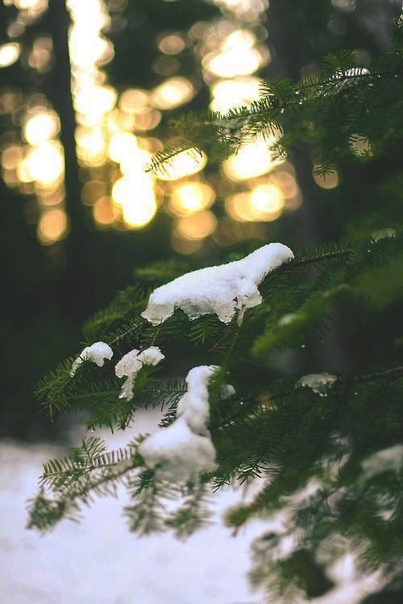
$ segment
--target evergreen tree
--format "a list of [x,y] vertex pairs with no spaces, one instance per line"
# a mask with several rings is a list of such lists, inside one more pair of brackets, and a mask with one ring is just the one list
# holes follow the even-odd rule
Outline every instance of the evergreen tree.
[[[302,152],[310,155],[317,174],[325,178],[337,169],[345,172],[344,199],[335,198],[343,228],[334,228],[337,238],[306,250],[287,248],[293,242],[234,250],[218,267],[201,267],[192,259],[155,264],[137,271],[135,284],[119,294],[110,306],[85,323],[83,331],[85,347],[76,359],[68,359],[37,386],[37,396],[51,415],[68,410],[89,412],[88,429],[104,426],[128,430],[136,420],[135,409],[162,406],[166,412],[158,432],[133,438],[125,448],[109,452],[103,440],[91,434],[65,458],[45,464],[39,495],[30,503],[29,525],[45,532],[64,518],[73,518],[94,494],[109,495],[120,482],[126,486],[133,502],[124,510],[132,530],[142,534],[169,529],[180,538],[189,535],[208,521],[208,495],[225,485],[259,482],[259,490],[245,503],[227,511],[226,522],[235,532],[253,518],[267,518],[268,530],[253,545],[252,585],[266,589],[268,602],[315,598],[329,591],[333,585],[326,572],[348,550],[356,555],[361,573],[379,572],[379,591],[370,602],[392,601],[401,588],[403,512],[402,508],[403,458],[401,397],[403,385],[401,314],[402,306],[403,234],[401,228],[401,171],[396,166],[403,130],[402,104],[403,22],[394,22],[392,48],[364,66],[350,50],[339,50],[325,56],[320,73],[297,80],[279,78],[266,81],[260,100],[223,115],[209,112],[182,116],[174,125],[183,136],[183,143],[156,156],[150,169],[169,169],[169,162],[181,151],[192,148],[219,160],[259,135],[275,141],[272,151],[279,155]],[[348,354],[338,368],[325,349],[333,323]],[[384,176],[369,200],[366,195],[377,171]],[[356,175],[364,179],[361,196],[348,183]],[[282,528],[269,528],[281,513]],[[163,507],[165,499],[175,500],[176,506]]]

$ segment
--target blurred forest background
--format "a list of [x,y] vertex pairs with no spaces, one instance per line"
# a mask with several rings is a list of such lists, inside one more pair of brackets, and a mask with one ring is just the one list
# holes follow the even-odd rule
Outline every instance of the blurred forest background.
[[[183,112],[209,108],[224,112],[235,106],[247,104],[259,96],[260,79],[281,76],[295,79],[317,72],[324,54],[341,47],[352,49],[363,65],[390,48],[390,23],[401,13],[401,2],[394,0],[269,0],[219,0],[1,0],[0,5],[0,249],[3,271],[0,320],[2,386],[0,435],[34,440],[56,436],[32,395],[36,381],[61,360],[77,351],[82,320],[108,303],[118,290],[133,282],[135,267],[172,257],[187,266],[221,260],[228,251],[241,246],[248,250],[263,242],[281,241],[295,250],[336,239],[359,240],[379,229],[401,227],[401,150],[397,149],[369,164],[362,157],[364,142],[357,144],[355,158],[325,178],[316,176],[308,148],[301,144],[285,161],[274,161],[260,140],[217,165],[204,156],[184,153],[168,170],[155,173],[143,171],[153,154],[176,141],[170,121]],[[367,326],[353,323],[341,316],[328,336],[327,353],[335,370],[365,364],[368,342]],[[370,360],[387,360],[388,351],[381,348]],[[393,331],[386,317],[374,329]]]

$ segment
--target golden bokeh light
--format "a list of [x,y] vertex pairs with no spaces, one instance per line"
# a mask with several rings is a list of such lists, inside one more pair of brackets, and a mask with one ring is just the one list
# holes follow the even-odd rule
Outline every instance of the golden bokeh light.
[[0,68],[8,67],[12,65],[19,59],[21,52],[21,46],[17,43],[8,43],[6,44],[0,45]]
[[151,130],[157,127],[161,120],[161,113],[157,110],[153,109],[150,107],[145,107],[135,113],[134,129],[138,131],[144,131]]
[[103,227],[107,227],[111,225],[118,219],[119,215],[118,209],[116,207],[108,196],[103,196],[97,199],[93,207],[93,216],[95,221],[97,225]]
[[144,228],[153,218],[157,210],[157,204],[155,190],[155,177],[150,173],[145,171],[145,166],[150,159],[150,152],[139,149],[129,155],[125,156],[120,166],[123,176],[114,183],[112,190],[112,198],[115,203],[121,206],[122,216],[125,223],[128,227],[136,229]]
[[99,127],[87,128],[80,126],[76,130],[77,155],[83,164],[88,166],[95,167],[102,165],[107,161],[108,155],[107,145],[103,129]]
[[251,192],[250,197],[250,204],[255,213],[259,218],[257,220],[269,221],[274,220],[279,217],[284,206],[285,199],[282,191],[278,186],[268,183],[256,186]]
[[2,167],[6,170],[15,170],[23,157],[23,152],[22,147],[18,145],[12,144],[4,149],[1,153],[1,163]]
[[199,152],[195,147],[181,152],[176,155],[162,166],[157,167],[155,170],[155,174],[159,179],[169,181],[174,180],[178,180],[187,176],[200,172],[205,166],[207,162],[207,157],[203,152]]
[[186,182],[174,189],[169,201],[169,208],[173,215],[182,216],[211,208],[215,200],[215,192],[212,186],[207,183],[201,182]]
[[157,210],[157,205],[154,192],[152,189],[146,189],[140,192],[138,189],[138,184],[132,179],[127,179],[128,181],[126,185],[129,196],[126,201],[122,206],[122,214],[125,224],[129,227],[135,229],[141,229],[148,225],[151,222],[155,215]]
[[174,33],[176,34],[170,34],[164,37],[159,41],[158,46],[159,50],[163,53],[167,55],[174,55],[178,54],[183,51],[186,45],[185,41],[180,34]]
[[151,95],[151,102],[153,106],[159,109],[170,110],[178,107],[188,102],[193,98],[195,91],[193,85],[186,77],[176,77],[170,78],[154,89]]
[[262,139],[252,143],[246,144],[240,149],[238,153],[231,156],[223,162],[222,169],[225,176],[230,180],[236,182],[247,180],[267,173],[280,164],[282,160],[273,160],[270,151],[268,144]]
[[117,91],[110,86],[85,86],[75,92],[74,101],[75,108],[79,115],[79,121],[88,126],[95,126],[102,122],[104,115],[111,111],[115,106],[117,98]]
[[256,222],[270,222],[279,218],[282,213],[285,201],[281,189],[273,184],[268,183],[257,186],[249,192],[241,192],[228,196],[225,201],[225,205],[227,213],[230,217],[237,221]]
[[61,209],[53,209],[44,212],[40,218],[37,229],[38,238],[43,245],[51,245],[67,236],[69,227],[68,218],[65,212]]
[[82,188],[81,194],[81,198],[83,203],[88,206],[93,206],[98,199],[106,195],[107,191],[107,183],[102,180],[95,179],[91,179],[84,184]]
[[20,10],[26,10],[32,12],[40,12],[46,8],[49,0],[8,0],[4,3],[9,5],[14,4],[15,7]]
[[245,76],[232,79],[226,79],[216,82],[211,88],[212,100],[209,107],[214,111],[225,113],[232,108],[240,106],[248,105],[253,101],[258,99],[260,94],[260,79],[254,76]]
[[117,163],[122,163],[129,155],[129,157],[136,152],[138,148],[138,144],[137,139],[132,133],[126,132],[116,132],[111,139],[109,145],[109,156],[111,160]]
[[278,170],[273,172],[270,176],[270,182],[279,187],[281,190],[285,198],[288,199],[294,198],[299,193],[299,188],[295,179],[294,175],[286,171]]
[[119,99],[119,107],[124,111],[128,113],[134,113],[148,106],[149,104],[149,94],[147,91],[140,89],[126,89],[121,95]]
[[202,63],[204,68],[215,76],[222,78],[229,78],[251,74],[258,70],[262,65],[263,61],[260,53],[257,49],[253,48],[245,50],[238,48],[224,51],[218,54],[214,52],[207,54],[204,58]]
[[55,111],[43,107],[39,107],[27,112],[27,113],[23,122],[22,132],[25,139],[30,145],[38,146],[52,139],[56,138],[60,130],[60,123],[59,118]]
[[316,184],[320,187],[324,189],[332,189],[336,188],[339,184],[340,179],[339,178],[339,174],[337,170],[332,170],[323,175],[315,173],[315,167],[313,173],[313,178]]
[[204,211],[180,218],[179,218],[175,226],[175,231],[177,235],[185,239],[192,240],[200,240],[207,237],[213,233],[217,225],[217,220],[213,213],[209,211]]
[[64,155],[62,145],[57,141],[48,141],[39,146],[30,148],[25,159],[27,172],[29,180],[38,182],[44,186],[53,186],[63,178],[64,174]]
[[69,51],[74,71],[88,72],[99,66],[105,65],[114,57],[113,44],[100,33],[110,27],[110,17],[106,7],[101,0],[67,0],[67,6],[73,22],[69,35]]

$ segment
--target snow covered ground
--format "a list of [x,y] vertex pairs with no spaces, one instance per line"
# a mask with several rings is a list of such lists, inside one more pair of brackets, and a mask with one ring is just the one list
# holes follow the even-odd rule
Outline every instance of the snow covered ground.
[[[42,464],[49,459],[63,455],[66,451],[44,445],[24,445],[12,442],[2,442],[0,449],[0,600],[7,604],[253,604],[262,600],[249,592],[246,575],[249,565],[249,543],[258,532],[257,526],[233,538],[228,530],[219,524],[220,512],[241,497],[228,490],[217,497],[217,523],[181,543],[169,535],[162,535],[140,538],[128,531],[121,510],[127,501],[125,492],[116,499],[97,499],[90,509],[84,508],[84,520],[80,523],[62,522],[54,531],[43,536],[26,529],[26,502],[36,491],[37,479],[42,470]],[[111,439],[111,447],[118,446],[131,439],[126,436],[121,440]],[[143,431],[150,430],[144,420],[139,428]]]
[[[50,459],[64,455],[65,449],[43,445],[25,445],[13,442],[0,442],[0,601],[5,604],[262,604],[264,596],[250,593],[246,575],[250,565],[249,546],[254,537],[262,533],[262,524],[256,522],[235,537],[220,522],[220,513],[241,499],[241,492],[228,490],[217,495],[214,524],[182,542],[166,534],[140,538],[128,531],[120,509],[127,503],[127,494],[122,492],[118,498],[96,499],[91,508],[84,508],[82,523],[62,522],[53,532],[42,535],[26,529],[26,501],[36,493],[37,479],[42,470],[42,464]],[[353,556],[347,552],[343,559],[336,561],[329,573],[336,584],[335,588],[325,596],[309,601],[313,604],[359,604],[365,594],[376,588],[379,576],[362,577],[356,570]],[[158,419],[156,414],[138,411],[137,430],[144,432],[153,432]],[[112,437],[106,433],[96,433],[108,441],[112,449],[123,445],[133,436],[123,433]],[[78,445],[84,432],[80,430],[73,435],[73,445]],[[304,604],[301,600],[292,604]]]

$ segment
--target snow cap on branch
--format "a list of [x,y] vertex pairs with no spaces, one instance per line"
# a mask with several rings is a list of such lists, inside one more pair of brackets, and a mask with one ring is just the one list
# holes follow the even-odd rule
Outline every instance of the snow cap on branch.
[[101,341],[95,343],[88,347],[85,347],[80,354],[75,360],[72,365],[70,372],[70,376],[73,377],[75,374],[79,366],[85,361],[90,361],[95,363],[100,367],[104,365],[105,358],[109,360],[113,357],[113,352],[109,345]]
[[188,273],[156,289],[151,295],[147,307],[141,315],[154,325],[160,324],[173,314],[175,309],[182,309],[188,316],[192,320],[206,314],[216,314],[221,322],[228,323],[232,320],[237,310],[241,319],[246,309],[259,305],[263,301],[258,287],[268,273],[293,258],[293,252],[286,246],[279,243],[271,243],[256,250],[241,260],[222,265],[205,268]]
[[319,374],[312,374],[306,375],[300,378],[296,383],[296,387],[308,387],[321,396],[327,396],[328,391],[337,379],[337,376],[332,375],[328,373],[323,373]]
[[118,378],[127,377],[122,387],[119,398],[125,398],[129,400],[133,397],[133,389],[134,381],[140,369],[145,365],[157,365],[161,360],[165,358],[158,346],[151,346],[140,353],[136,348],[132,350],[122,357],[122,359],[115,365],[115,373]]
[[190,370],[186,379],[188,389],[179,402],[177,409],[177,417],[171,425],[158,431],[148,437],[140,444],[138,451],[145,461],[148,467],[157,468],[158,476],[163,479],[180,481],[195,480],[200,473],[210,471],[215,468],[215,449],[210,437],[207,425],[209,418],[208,384],[217,367],[213,366],[199,366]]

